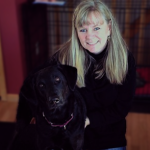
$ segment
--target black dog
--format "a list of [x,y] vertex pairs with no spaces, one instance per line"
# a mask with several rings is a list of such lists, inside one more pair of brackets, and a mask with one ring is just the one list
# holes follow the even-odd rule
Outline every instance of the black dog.
[[[45,68],[40,70],[25,80],[24,84],[21,89],[18,109],[17,116],[17,128],[19,133],[24,132],[28,132],[27,129],[32,118],[34,117],[36,121],[36,127],[37,135],[32,139],[37,139],[28,145],[31,149],[33,143],[38,146],[34,148],[37,149],[43,150],[52,149],[75,150],[80,150],[82,149],[84,133],[84,129],[86,114],[86,110],[85,106],[84,101],[76,88],[77,72],[76,68],[70,66],[64,65],[56,65],[52,66],[49,66]],[[20,134],[20,137],[25,137]],[[17,139],[15,143],[17,146]],[[30,136],[25,138],[31,138]]]

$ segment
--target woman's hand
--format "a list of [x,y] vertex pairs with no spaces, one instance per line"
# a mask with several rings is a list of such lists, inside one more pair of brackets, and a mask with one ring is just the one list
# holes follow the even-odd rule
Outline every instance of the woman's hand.
[[85,124],[85,129],[89,124],[90,126],[90,121],[88,117],[86,117]]

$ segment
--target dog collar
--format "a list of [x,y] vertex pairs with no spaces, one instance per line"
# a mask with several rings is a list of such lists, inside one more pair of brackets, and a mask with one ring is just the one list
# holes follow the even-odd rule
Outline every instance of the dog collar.
[[49,121],[48,120],[45,115],[43,111],[42,115],[43,113],[43,116],[48,123],[53,127],[64,127],[64,129],[66,129],[66,125],[73,119],[73,113],[71,114],[71,118],[66,122],[64,124],[60,125],[55,124]]

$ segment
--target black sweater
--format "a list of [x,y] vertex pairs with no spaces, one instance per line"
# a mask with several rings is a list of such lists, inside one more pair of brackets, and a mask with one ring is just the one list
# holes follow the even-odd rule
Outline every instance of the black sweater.
[[[126,130],[126,122],[125,118],[127,115],[130,109],[135,90],[135,75],[136,70],[135,61],[131,53],[129,53],[128,58],[128,72],[125,80],[123,84],[124,85],[121,85],[111,84],[105,75],[100,79],[95,79],[95,75],[93,73],[93,68],[90,68],[85,78],[86,86],[86,87],[80,89],[81,92],[86,102],[88,115],[90,121],[90,125],[87,126],[85,130],[85,139],[84,148],[90,150],[97,150],[109,148],[126,146],[126,140],[125,136]],[[104,53],[102,52],[101,54],[97,55],[89,54],[97,60],[103,57]]]

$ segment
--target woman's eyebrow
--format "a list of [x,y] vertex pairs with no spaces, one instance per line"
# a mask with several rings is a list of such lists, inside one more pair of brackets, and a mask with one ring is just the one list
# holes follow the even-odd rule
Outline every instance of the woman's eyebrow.
[[100,26],[100,24],[96,24],[92,27]]
[[93,24],[93,27],[100,26],[104,25],[99,23],[101,22],[97,22],[96,24],[94,23],[88,23],[78,27],[79,28],[86,28],[86,25]]

